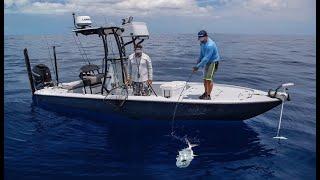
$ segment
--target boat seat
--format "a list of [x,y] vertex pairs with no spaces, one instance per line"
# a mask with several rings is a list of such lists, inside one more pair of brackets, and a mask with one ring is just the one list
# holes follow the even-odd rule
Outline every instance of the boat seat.
[[91,87],[98,84],[102,84],[101,78],[102,79],[104,75],[104,74],[99,72],[100,67],[94,64],[88,64],[90,65],[85,65],[80,68],[80,72],[79,76],[80,78],[83,82],[83,84],[85,92],[86,94],[86,86],[90,86],[89,87],[92,94],[92,90]]
[[92,72],[96,70],[99,71],[100,68],[98,68],[100,67],[94,64],[88,64],[90,65],[85,65],[80,68],[80,71],[85,73],[90,72]]
[[99,74],[93,75],[88,75],[82,76],[82,79],[85,80],[90,80],[90,84],[93,85],[98,84],[103,82],[101,81],[104,75],[105,74],[100,73]]

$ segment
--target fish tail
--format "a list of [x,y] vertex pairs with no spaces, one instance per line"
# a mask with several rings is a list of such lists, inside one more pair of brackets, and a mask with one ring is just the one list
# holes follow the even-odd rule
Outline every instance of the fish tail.
[[191,144],[187,138],[185,138],[185,140],[189,147],[190,148],[197,146],[199,145],[197,144]]

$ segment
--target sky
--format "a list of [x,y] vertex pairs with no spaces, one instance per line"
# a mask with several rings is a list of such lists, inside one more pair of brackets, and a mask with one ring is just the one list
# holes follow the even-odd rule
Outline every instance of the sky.
[[316,0],[4,0],[4,31],[5,35],[26,35],[49,34],[63,34],[70,33],[73,26],[72,11],[79,15],[89,15],[96,26],[109,25],[121,25],[121,19],[132,15],[135,21],[142,21],[147,23],[150,33],[196,33],[200,30],[204,29],[211,33],[238,34],[257,34],[316,35]]

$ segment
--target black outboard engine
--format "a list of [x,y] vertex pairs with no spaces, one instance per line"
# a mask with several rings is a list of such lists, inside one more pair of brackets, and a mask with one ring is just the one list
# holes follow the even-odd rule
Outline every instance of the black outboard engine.
[[32,74],[34,79],[35,88],[37,89],[41,89],[47,86],[53,86],[53,84],[51,76],[50,70],[46,65],[42,64],[37,64],[39,65],[35,65],[32,70]]

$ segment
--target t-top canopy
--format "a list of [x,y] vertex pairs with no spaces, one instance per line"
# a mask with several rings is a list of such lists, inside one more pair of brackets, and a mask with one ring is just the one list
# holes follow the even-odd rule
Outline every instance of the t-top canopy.
[[121,35],[124,30],[123,28],[117,27],[86,27],[88,28],[79,29],[81,28],[77,29],[76,29],[71,30],[77,34],[79,33],[84,35],[88,35],[97,34],[99,35],[104,34],[102,35],[117,34],[119,36]]

